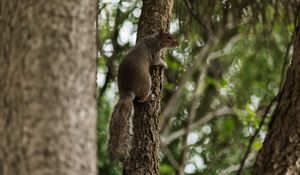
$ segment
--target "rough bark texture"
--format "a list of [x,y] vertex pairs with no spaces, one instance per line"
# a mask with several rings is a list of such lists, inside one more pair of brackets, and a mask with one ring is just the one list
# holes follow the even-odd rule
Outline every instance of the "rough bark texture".
[[0,175],[7,175],[86,175],[96,174],[96,80],[96,59],[94,22],[96,2],[92,0],[78,0],[64,1],[58,0],[44,1],[28,0],[24,1],[16,0],[0,0],[0,7],[0,126]]
[[276,108],[272,117],[272,120],[269,126],[269,131],[265,140],[263,147],[259,153],[256,161],[254,166],[253,175],[296,175],[300,174],[300,97],[300,33],[299,27],[294,41],[294,51],[293,55],[292,62],[288,70],[285,84],[281,93],[278,100],[278,104]]
[[[152,93],[155,94],[155,100],[144,104],[135,103],[135,113],[133,119],[133,133],[134,131],[133,147],[131,151],[130,158],[125,162],[123,175],[159,175],[159,142],[160,138],[159,131],[160,103],[161,97],[162,83],[164,75],[164,71],[162,67],[158,66],[154,66],[150,69],[152,80]],[[163,30],[168,32],[172,13],[173,0],[167,0],[163,1],[159,0],[143,0],[143,5],[138,27],[138,35],[137,40],[145,36],[152,34],[162,28]]]

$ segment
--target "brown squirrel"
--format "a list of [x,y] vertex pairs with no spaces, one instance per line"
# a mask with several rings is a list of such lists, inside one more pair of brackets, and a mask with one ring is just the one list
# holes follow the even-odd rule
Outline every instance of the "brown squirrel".
[[151,77],[149,71],[150,65],[160,65],[167,69],[167,65],[160,57],[160,51],[166,47],[175,47],[179,45],[178,41],[170,34],[161,31],[145,37],[140,40],[129,52],[120,65],[118,72],[118,86],[120,97],[118,102],[114,107],[109,126],[108,149],[108,155],[111,160],[117,160],[124,161],[128,156],[131,149],[131,143],[133,134],[132,127],[132,118],[134,111],[133,101],[136,97],[139,103],[141,103],[154,99],[154,95],[151,92]]

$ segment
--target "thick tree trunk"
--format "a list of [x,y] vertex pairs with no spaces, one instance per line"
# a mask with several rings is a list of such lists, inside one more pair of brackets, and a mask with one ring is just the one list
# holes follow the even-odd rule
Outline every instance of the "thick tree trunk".
[[58,0],[46,1],[29,0],[25,1],[15,0],[0,0],[0,7],[0,126],[0,175],[73,175],[77,174],[88,175],[96,174],[96,80],[96,59],[94,22],[96,2],[92,0],[80,0],[62,1]]
[[[159,175],[159,142],[160,138],[159,131],[160,104],[162,85],[164,72],[163,67],[157,66],[155,67],[151,67],[152,87],[152,91],[155,95],[155,100],[145,104],[141,104],[135,103],[135,113],[133,119],[133,129],[134,133],[133,146],[130,157],[125,163],[124,168],[124,175]],[[168,32],[172,13],[173,0],[167,0],[163,1],[159,0],[143,0],[143,5],[138,27],[138,35],[137,40],[145,36],[152,34],[162,28]]]
[[272,117],[272,120],[269,126],[269,131],[265,140],[263,147],[259,153],[256,161],[254,166],[253,175],[296,175],[300,174],[300,104],[300,36],[300,31],[298,27],[294,43],[294,51],[291,65],[289,67],[285,83],[282,91],[279,97],[277,106]]

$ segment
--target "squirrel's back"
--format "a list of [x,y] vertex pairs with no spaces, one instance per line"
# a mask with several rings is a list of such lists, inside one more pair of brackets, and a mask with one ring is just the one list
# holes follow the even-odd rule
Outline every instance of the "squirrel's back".
[[151,85],[150,79],[151,79],[149,72],[150,62],[149,48],[148,48],[142,40],[138,44],[131,49],[122,62],[119,67],[118,74],[118,83],[119,93],[121,94],[129,92],[133,92],[137,97],[141,97],[146,95],[148,95],[144,93],[150,89]]

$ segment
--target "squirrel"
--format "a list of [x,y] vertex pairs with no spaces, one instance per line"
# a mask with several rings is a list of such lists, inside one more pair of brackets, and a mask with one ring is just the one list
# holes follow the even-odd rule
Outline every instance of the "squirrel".
[[136,99],[140,104],[154,99],[154,94],[151,94],[151,77],[149,71],[151,65],[158,65],[167,68],[167,64],[160,58],[160,53],[162,49],[167,47],[170,48],[179,46],[178,41],[171,34],[164,32],[161,28],[158,32],[143,38],[133,47],[125,57],[119,66],[117,80],[118,80],[119,100],[115,106],[110,119],[108,139],[108,154],[110,161],[118,160],[122,162],[128,157],[131,149],[131,143],[133,135],[133,129],[132,119],[134,112],[133,100]]

